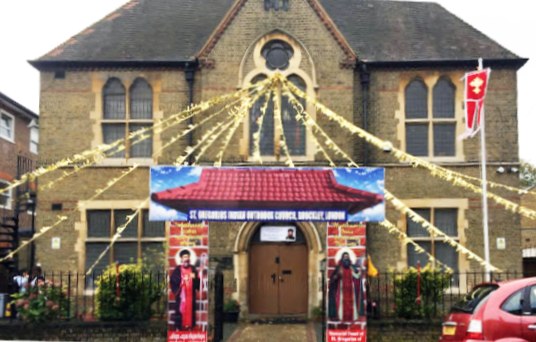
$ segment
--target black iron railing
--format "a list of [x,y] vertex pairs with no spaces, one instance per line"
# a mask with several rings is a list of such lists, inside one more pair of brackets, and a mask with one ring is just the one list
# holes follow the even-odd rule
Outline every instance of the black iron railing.
[[[63,305],[59,319],[66,320],[75,319],[86,320],[90,321],[99,319],[97,313],[97,295],[99,290],[97,282],[101,274],[93,273],[89,275],[70,272],[45,272],[42,279],[33,283],[31,281],[25,288],[25,290],[19,290],[18,293],[24,292],[27,294],[18,304],[23,306],[24,300],[30,300],[29,296],[32,292],[41,291],[46,291],[45,289],[53,287],[61,290],[62,301]],[[155,271],[153,272],[143,272],[142,277],[141,286],[154,289],[155,284],[159,286],[161,292],[158,299],[152,304],[150,309],[153,318],[167,319],[167,284],[168,278],[165,272]],[[123,288],[113,293],[119,301],[121,294],[126,292]],[[13,302],[12,311],[17,312],[17,306],[11,296],[8,300]],[[17,288],[13,277],[10,278],[10,288]],[[109,275],[103,279],[109,283],[115,283],[115,279],[111,279]],[[140,282],[136,286],[140,287]],[[15,318],[15,314],[10,317]],[[125,286],[123,282],[121,286]]]
[[[400,303],[401,296],[408,296],[413,298],[405,298],[406,302],[414,300],[421,305],[427,305],[426,317],[401,317],[404,318],[442,318],[449,313],[452,306],[458,302],[476,285],[485,282],[485,273],[481,272],[459,272],[451,273],[437,283],[438,291],[428,290],[430,294],[430,298],[423,298],[423,293],[424,289],[420,289],[421,298],[417,298],[418,289],[416,284],[414,289],[400,289],[400,282],[396,281],[405,275],[405,273],[399,272],[391,272],[387,273],[380,273],[376,278],[368,277],[368,294],[367,313],[370,319],[395,318],[401,318],[400,310],[397,310],[397,302]],[[520,272],[504,272],[502,273],[492,273],[490,279],[494,282],[514,279],[523,277]]]

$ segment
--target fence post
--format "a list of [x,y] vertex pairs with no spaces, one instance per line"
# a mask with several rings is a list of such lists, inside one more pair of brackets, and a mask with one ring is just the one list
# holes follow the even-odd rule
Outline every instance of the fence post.
[[219,267],[216,267],[214,292],[214,303],[215,301],[214,310],[214,342],[218,342],[223,340],[223,313],[224,281],[224,277]]
[[70,320],[71,316],[71,306],[72,302],[71,293],[71,271],[68,272],[68,276],[67,283],[68,281],[67,290],[68,305],[67,310],[67,319]]
[[327,296],[326,275],[326,261],[323,262],[323,267],[321,267],[321,275],[322,297],[322,304],[321,315],[322,319],[321,323],[322,329],[322,340],[320,341],[324,342],[326,337],[326,330],[328,311],[326,296]]

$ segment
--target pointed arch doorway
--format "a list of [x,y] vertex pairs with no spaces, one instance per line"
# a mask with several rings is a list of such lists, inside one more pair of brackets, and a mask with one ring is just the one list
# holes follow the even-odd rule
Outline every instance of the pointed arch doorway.
[[[261,224],[254,234],[250,243],[248,288],[249,296],[249,307],[251,315],[307,315],[308,293],[308,251],[306,239],[300,229],[294,225],[281,225],[277,226]],[[269,228],[281,230],[285,233],[292,230],[296,232],[295,241],[283,242],[265,241],[262,237],[262,231]]]

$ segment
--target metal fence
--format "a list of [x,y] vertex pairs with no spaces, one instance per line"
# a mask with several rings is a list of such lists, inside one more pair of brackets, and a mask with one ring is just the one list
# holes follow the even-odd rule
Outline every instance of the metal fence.
[[[403,291],[397,287],[397,283],[396,279],[400,279],[406,273],[398,272],[391,272],[387,273],[380,273],[377,277],[373,277],[368,278],[368,291],[367,314],[370,319],[384,319],[399,318],[400,314],[396,307],[397,303],[396,298],[406,295],[413,298],[405,298],[410,301],[413,300],[417,301],[417,288]],[[459,301],[476,285],[485,281],[485,273],[481,272],[458,272],[450,275],[444,284],[439,285],[443,290],[429,298],[427,303],[422,302],[420,305],[428,305],[427,318],[442,318],[449,313],[451,307]],[[495,282],[519,278],[523,276],[520,272],[504,272],[502,273],[492,273],[490,279]]]
[[[89,275],[67,272],[48,272],[43,274],[47,282],[61,288],[68,302],[68,308],[62,318],[67,320],[71,319],[92,320],[97,319],[96,314],[97,301],[96,296],[97,291],[96,281],[101,274],[93,274]],[[406,273],[389,272],[379,274],[375,277],[369,277],[367,281],[367,314],[370,319],[389,319],[401,317],[396,309],[397,299],[401,293],[396,281]],[[477,272],[467,272],[463,273],[452,273],[448,278],[448,284],[440,284],[443,289],[435,298],[428,299],[429,310],[427,318],[442,318],[449,312],[450,308],[472,289],[475,285],[485,281],[485,274]],[[168,277],[166,272],[144,272],[148,284],[161,284],[162,294],[157,302],[152,305],[153,318],[167,319],[167,285]],[[216,326],[221,325],[222,320],[221,315],[223,299],[223,275],[219,272],[215,272],[216,278],[211,280],[210,291],[214,291],[215,309]],[[501,281],[523,277],[520,272],[504,272],[491,274],[492,281]],[[404,291],[407,300],[417,300],[417,291]],[[327,303],[327,295],[324,289],[324,303]],[[109,279],[112,283],[115,279]],[[323,286],[325,290],[327,286]]]
[[[97,301],[97,281],[102,274],[93,273],[89,275],[69,272],[47,272],[42,274],[45,281],[43,286],[51,286],[60,287],[67,302],[67,308],[61,318],[65,320],[75,319],[86,320],[93,320],[97,319],[96,315]],[[146,286],[157,284],[161,285],[162,293],[160,297],[151,307],[153,317],[164,319],[167,317],[167,284],[168,278],[165,272],[158,271],[142,273]],[[17,288],[11,277],[10,287],[13,291]],[[115,280],[107,276],[106,281],[115,282]],[[16,312],[15,305],[11,305],[11,309]],[[122,295],[118,290],[117,296]],[[30,283],[27,287],[33,287]],[[14,318],[15,314],[9,317]],[[28,294],[31,291],[27,290]]]

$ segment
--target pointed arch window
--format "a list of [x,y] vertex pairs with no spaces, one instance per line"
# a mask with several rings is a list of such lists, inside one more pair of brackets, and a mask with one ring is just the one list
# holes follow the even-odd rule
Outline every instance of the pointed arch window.
[[416,156],[439,157],[451,157],[456,155],[456,146],[455,87],[448,77],[440,77],[434,85],[431,93],[422,79],[418,78],[411,81],[405,89],[405,133],[406,151],[411,154]]
[[130,133],[145,128],[152,127],[153,121],[153,95],[152,88],[145,79],[137,78],[132,84],[128,93],[122,82],[117,78],[110,78],[106,83],[103,89],[103,111],[102,130],[104,143],[112,143],[119,139],[125,139],[125,149],[116,152],[110,157],[117,158],[148,158],[152,156],[152,136],[135,144],[126,139]]
[[[281,105],[281,118],[283,125],[283,132],[287,146],[291,155],[296,156],[304,156],[306,153],[306,127],[296,117],[296,112],[289,99],[285,96],[281,96],[279,99],[275,98],[271,99],[267,107],[264,117],[262,117],[262,108],[265,102],[264,98],[259,99],[250,110],[249,144],[250,146],[250,157],[253,153],[254,149],[254,134],[258,132],[260,124],[262,124],[260,131],[260,152],[262,156],[272,156],[278,152],[274,148],[279,146],[281,141],[281,137],[276,136],[275,128],[274,101],[280,101]],[[306,84],[298,75],[289,75],[288,80],[303,91],[306,91]],[[252,84],[266,79],[266,75],[258,75],[252,80]],[[302,104],[305,108],[305,103],[303,100]]]

